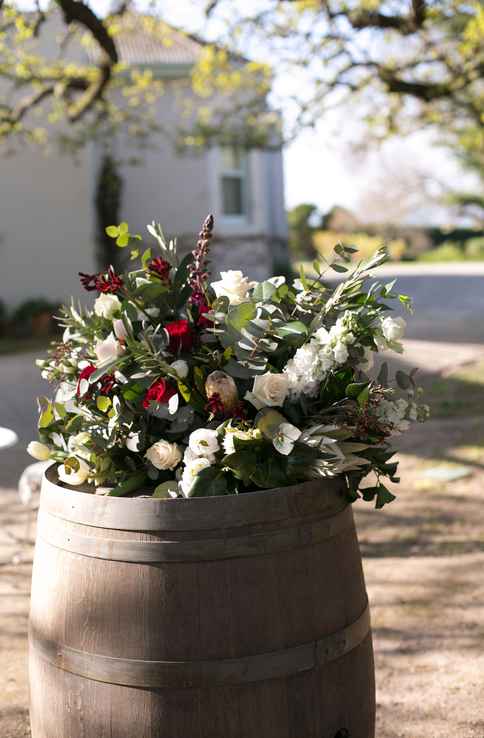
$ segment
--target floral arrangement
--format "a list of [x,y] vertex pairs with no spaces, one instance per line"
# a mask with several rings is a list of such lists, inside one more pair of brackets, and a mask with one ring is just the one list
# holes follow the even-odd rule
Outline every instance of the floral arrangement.
[[[92,310],[72,304],[61,310],[62,342],[52,344],[48,358],[37,362],[44,378],[56,386],[53,399],[39,398],[39,442],[29,443],[29,452],[37,459],[56,461],[59,483],[109,495],[140,494],[163,498],[234,494],[289,485],[316,478],[342,476],[350,499],[374,500],[378,508],[395,498],[384,485],[385,477],[396,483],[397,462],[393,461],[392,437],[408,429],[411,421],[424,421],[429,409],[420,403],[413,373],[397,372],[394,384],[389,383],[387,364],[382,364],[377,377],[370,375],[375,354],[383,350],[401,351],[405,320],[390,316],[387,302],[395,299],[411,310],[409,297],[393,293],[394,285],[373,282],[367,287],[370,270],[385,261],[385,250],[379,250],[369,261],[350,266],[355,249],[338,244],[324,268],[315,262],[316,277],[303,274],[289,284],[283,276],[257,283],[249,281],[240,271],[223,271],[219,281],[209,281],[209,252],[214,217],[205,219],[195,250],[180,261],[174,241],[167,241],[157,223],[147,227],[159,250],[133,248],[130,260],[140,263],[138,268],[119,275],[111,266],[105,274],[79,274],[84,289],[97,293]],[[142,237],[130,234],[126,222],[106,230],[121,248],[138,243]],[[345,279],[333,287],[323,276],[328,269],[346,273]],[[361,484],[370,473],[374,473],[371,486]]]

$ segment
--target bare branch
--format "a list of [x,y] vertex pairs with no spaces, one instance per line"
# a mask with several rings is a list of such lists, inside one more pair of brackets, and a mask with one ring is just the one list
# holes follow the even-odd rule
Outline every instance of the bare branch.
[[118,55],[115,43],[104,24],[89,7],[79,0],[56,0],[63,12],[66,23],[76,22],[83,26],[90,31],[92,35],[111,62],[112,65],[118,63]]

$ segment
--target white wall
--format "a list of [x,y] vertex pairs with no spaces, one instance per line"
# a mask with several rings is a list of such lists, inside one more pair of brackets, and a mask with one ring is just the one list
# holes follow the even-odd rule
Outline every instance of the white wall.
[[92,209],[92,168],[88,149],[77,166],[70,157],[53,154],[47,157],[40,149],[24,147],[20,152],[8,159],[0,158],[0,298],[12,307],[29,297],[40,296],[55,300],[81,294],[77,272],[94,270],[94,260]]

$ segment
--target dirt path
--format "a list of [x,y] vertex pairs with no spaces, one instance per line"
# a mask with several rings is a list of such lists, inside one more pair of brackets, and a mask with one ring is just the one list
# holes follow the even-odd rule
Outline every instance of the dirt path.
[[[421,427],[406,440],[401,465],[403,484],[395,489],[400,499],[380,513],[358,504],[356,514],[371,606],[375,641],[378,695],[377,738],[484,738],[484,525],[482,511],[482,493],[484,489],[484,418],[437,420]],[[29,737],[26,678],[26,634],[30,567],[28,563],[0,567],[0,651],[3,655],[0,682],[0,737],[5,738]],[[21,549],[9,536],[24,536],[27,513],[17,502],[15,493],[3,491],[0,508],[0,561],[5,561]],[[425,477],[426,469],[436,465],[466,464],[471,476],[449,483],[435,482]],[[28,558],[32,551],[24,548],[22,555]],[[425,457],[418,455],[425,446]]]

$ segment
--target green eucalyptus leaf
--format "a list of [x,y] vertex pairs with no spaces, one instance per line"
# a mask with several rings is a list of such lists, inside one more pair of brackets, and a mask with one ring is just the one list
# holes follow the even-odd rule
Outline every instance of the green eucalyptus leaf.
[[96,405],[99,410],[104,413],[111,407],[111,400],[109,397],[105,396],[98,396],[96,399]]
[[169,480],[158,485],[155,489],[152,496],[159,499],[170,499],[174,496],[169,494],[171,492],[178,493],[178,482],[175,480]]
[[399,387],[403,390],[409,390],[412,386],[412,382],[409,376],[404,372],[398,369],[395,375],[395,379]]
[[278,288],[268,280],[257,284],[252,293],[252,297],[254,301],[259,302],[265,302],[269,301],[276,292]]
[[38,424],[38,428],[41,429],[49,427],[55,420],[53,410],[52,404],[49,402],[48,404],[41,414],[39,418]]
[[226,319],[226,323],[237,331],[241,331],[244,327],[245,329],[249,323],[256,315],[256,306],[250,302],[245,302],[238,305],[230,307]]
[[299,321],[293,321],[281,326],[277,328],[275,332],[277,336],[288,339],[291,342],[304,340],[308,334],[308,329],[306,325]]

